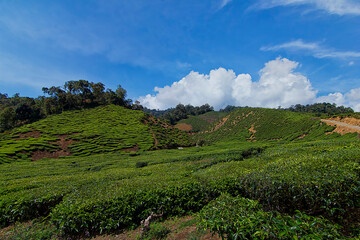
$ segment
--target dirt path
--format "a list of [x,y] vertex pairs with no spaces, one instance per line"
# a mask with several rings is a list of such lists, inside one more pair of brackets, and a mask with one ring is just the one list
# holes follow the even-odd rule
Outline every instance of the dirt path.
[[333,131],[338,133],[343,134],[354,132],[356,132],[360,133],[360,127],[358,126],[352,125],[345,123],[333,120],[326,120],[324,119],[320,120],[330,125],[338,127]]

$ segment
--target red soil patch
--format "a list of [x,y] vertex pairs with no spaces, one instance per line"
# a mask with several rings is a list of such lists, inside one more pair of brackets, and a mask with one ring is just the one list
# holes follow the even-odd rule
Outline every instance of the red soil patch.
[[71,139],[67,139],[67,137],[70,135],[59,135],[59,140],[58,140],[54,142],[49,142],[52,144],[56,144],[60,146],[61,148],[62,149],[54,152],[44,151],[42,151],[38,150],[32,153],[31,159],[32,161],[36,161],[45,158],[58,158],[61,156],[70,156],[71,154],[69,149],[68,146],[78,141],[76,141]]
[[[332,126],[336,127],[332,132],[328,132],[326,133],[327,135],[335,132],[341,134],[339,135],[343,135],[349,133],[353,133],[355,132],[360,133],[360,129],[359,131],[358,129],[340,125],[336,124],[337,123],[330,122],[326,120],[322,120],[320,121],[324,122],[329,125]],[[336,121],[351,125],[358,126],[360,125],[360,120],[356,119],[346,118],[342,119],[338,118],[334,118],[330,119],[327,120],[331,120]]]
[[296,139],[302,139],[308,135],[306,134],[304,134],[300,136]]
[[45,158],[55,158],[55,159],[60,157],[61,156],[70,156],[70,152],[69,152],[62,150],[57,151],[53,152],[43,151],[38,150],[34,152],[33,152],[31,156],[31,160],[34,161],[36,161]]
[[136,143],[136,146],[129,148],[121,149],[121,151],[130,152],[135,152],[139,151],[139,147]]
[[30,138],[30,137],[37,138],[41,137],[41,133],[37,131],[33,131],[31,132],[21,133],[17,134],[18,136],[15,140]]
[[76,141],[71,139],[67,139],[67,137],[70,135],[58,135],[59,138],[60,139],[54,142],[49,142],[53,144],[57,144],[63,149],[61,150],[68,151],[69,151],[68,146],[76,142],[78,141]]
[[256,141],[254,133],[255,134],[257,132],[254,128],[254,125],[250,125],[252,126],[247,130],[251,133],[251,135],[248,141]]
[[178,123],[180,124],[176,124],[175,127],[176,128],[180,130],[188,132],[192,130],[192,126],[188,124],[184,123]]
[[333,120],[337,121],[351,125],[358,126],[360,126],[360,119],[345,117],[347,118],[342,118],[338,117],[336,118],[332,118],[328,120]]
[[213,132],[216,131],[226,123],[229,118],[229,116],[225,117],[224,117],[219,124],[215,126],[215,128],[211,131],[209,132]]
[[254,128],[254,125],[251,125],[251,128],[247,129],[249,130],[249,132],[253,133],[253,134],[257,132]]

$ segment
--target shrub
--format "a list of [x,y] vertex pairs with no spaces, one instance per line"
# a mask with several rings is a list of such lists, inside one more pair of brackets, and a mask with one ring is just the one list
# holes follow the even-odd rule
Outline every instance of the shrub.
[[137,162],[135,166],[137,167],[135,168],[141,168],[147,166],[148,166],[148,162]]
[[294,216],[282,215],[277,212],[266,212],[262,210],[262,206],[256,201],[240,197],[232,197],[229,195],[222,195],[208,205],[199,213],[200,221],[200,225],[205,228],[210,229],[213,233],[217,233],[224,239],[302,239],[337,239],[341,237],[339,230],[339,226],[331,224],[328,220],[309,216],[298,211]]

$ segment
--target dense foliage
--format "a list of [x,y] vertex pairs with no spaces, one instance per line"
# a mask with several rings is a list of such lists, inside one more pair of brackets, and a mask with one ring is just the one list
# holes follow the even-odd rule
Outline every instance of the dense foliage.
[[288,108],[284,109],[287,110],[294,112],[300,112],[313,113],[324,114],[333,115],[345,113],[354,113],[354,110],[349,107],[340,106],[336,106],[336,104],[327,103],[323,102],[325,103],[319,103],[303,105],[299,104],[293,105]]
[[215,110],[209,104],[205,104],[199,107],[197,106],[195,107],[191,105],[187,105],[179,104],[174,108],[172,108],[165,110],[158,110],[152,109],[152,110],[145,108],[142,110],[144,111],[169,122],[170,124],[174,124],[183,119],[187,119],[190,116],[195,116],[203,114]]
[[338,225],[331,224],[327,219],[314,217],[298,212],[294,216],[284,215],[277,212],[265,212],[260,204],[256,201],[240,197],[235,197],[225,194],[213,201],[201,210],[200,215],[201,222],[200,223],[203,227],[219,234],[224,239],[230,239],[234,240],[241,239],[327,239],[340,239],[341,236]]

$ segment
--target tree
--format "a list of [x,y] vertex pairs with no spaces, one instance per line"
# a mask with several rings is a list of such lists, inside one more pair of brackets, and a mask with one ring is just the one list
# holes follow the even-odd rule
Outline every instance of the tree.
[[15,109],[16,117],[16,119],[21,121],[30,120],[32,117],[32,109],[29,105],[25,103],[20,103],[22,104],[18,104]]
[[137,99],[133,105],[132,104],[132,109],[135,110],[143,110],[143,107]]
[[1,112],[0,117],[0,131],[3,131],[8,130],[14,127],[16,123],[16,114],[13,108],[14,107],[7,107]]

